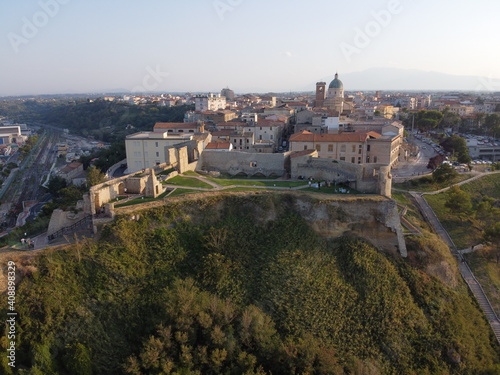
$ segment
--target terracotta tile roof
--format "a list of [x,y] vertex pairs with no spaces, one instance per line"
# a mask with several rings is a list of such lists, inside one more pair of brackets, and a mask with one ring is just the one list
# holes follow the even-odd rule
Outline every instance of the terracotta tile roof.
[[[381,136],[377,133],[373,132],[366,133],[351,133],[329,134],[314,134],[310,132],[306,131],[302,131],[302,132],[294,134],[290,138],[290,142],[365,142],[370,135],[374,137],[376,134],[379,138]],[[373,135],[369,134],[373,133]]]
[[210,150],[211,149],[225,149],[229,150],[231,146],[231,143],[229,142],[211,142],[207,144],[205,148],[206,149]]
[[69,173],[74,170],[83,165],[79,162],[73,162],[63,167],[60,171],[60,173],[66,174]]
[[374,131],[370,131],[366,133],[369,136],[374,138],[378,138],[381,137],[381,134],[378,133]]
[[182,122],[178,123],[170,122],[157,122],[154,126],[154,130],[161,129],[173,129],[177,128],[184,129],[194,129],[198,127],[199,126],[197,122],[186,123]]
[[227,136],[231,135],[234,131],[233,129],[223,129],[223,130],[212,132],[212,136]]

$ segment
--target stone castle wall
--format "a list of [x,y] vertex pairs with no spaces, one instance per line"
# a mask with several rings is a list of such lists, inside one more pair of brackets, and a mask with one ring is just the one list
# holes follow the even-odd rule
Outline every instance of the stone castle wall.
[[282,177],[285,173],[285,154],[278,153],[274,154],[267,154],[251,153],[236,151],[224,152],[226,151],[210,151],[206,150],[202,153],[198,168],[200,170],[209,171],[215,171],[232,175],[236,175],[242,173],[249,175],[253,175],[259,173],[268,176],[274,175]]

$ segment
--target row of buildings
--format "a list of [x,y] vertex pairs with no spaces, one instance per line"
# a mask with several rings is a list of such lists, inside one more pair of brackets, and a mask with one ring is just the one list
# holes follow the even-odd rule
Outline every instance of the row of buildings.
[[348,118],[354,107],[344,96],[343,84],[336,75],[326,91],[326,84],[319,83],[316,88],[326,94],[317,96],[314,108],[304,102],[290,101],[272,107],[268,105],[250,106],[235,116],[223,117],[227,112],[236,113],[223,108],[226,96],[212,94],[195,96],[196,106],[195,111],[186,113],[186,120],[197,120],[180,123],[156,123],[151,131],[140,132],[127,136],[125,141],[127,158],[128,172],[132,173],[165,164],[177,167],[181,171],[190,165],[197,170],[214,171],[232,174],[285,175],[293,177],[304,176],[322,178],[333,181],[354,182],[359,189],[362,179],[365,183],[369,180],[379,180],[382,174],[373,172],[383,167],[390,168],[406,155],[403,146],[403,127],[399,121],[386,119],[357,121]]

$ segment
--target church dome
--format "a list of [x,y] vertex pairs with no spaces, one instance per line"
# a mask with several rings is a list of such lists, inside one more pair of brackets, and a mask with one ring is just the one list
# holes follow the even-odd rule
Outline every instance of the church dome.
[[343,89],[343,82],[338,79],[338,75],[336,72],[334,80],[333,79],[329,85],[329,89]]

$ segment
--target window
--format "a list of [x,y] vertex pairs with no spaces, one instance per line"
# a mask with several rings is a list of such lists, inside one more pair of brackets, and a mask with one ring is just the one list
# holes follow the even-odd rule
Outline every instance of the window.
[[355,153],[356,147],[355,145],[352,145],[352,153]]
[[190,133],[194,133],[194,130],[192,129],[189,130]]
[[259,140],[262,140],[262,135],[259,135]]
[[361,157],[358,157],[358,164],[361,164]]
[[333,152],[333,144],[329,144],[328,147],[328,152]]
[[141,143],[140,141],[133,141],[133,146],[136,147],[140,147]]
[[360,145],[360,148],[358,150],[358,154],[362,154],[362,149]]
[[355,157],[351,157],[351,163],[355,163]]
[[377,156],[374,156],[374,163],[377,163]]
[[370,145],[367,145],[367,151],[370,151]]
[[368,155],[366,158],[366,163],[370,163],[370,158]]
[[159,152],[156,152],[156,157],[159,157]]
[[306,144],[305,146],[304,144],[303,149],[306,150],[307,148]]
[[341,161],[345,161],[345,157],[343,156],[341,157],[340,158]]
[[343,144],[342,143],[340,151],[342,152],[346,152],[346,146],[347,145]]
[[146,159],[149,155],[148,152],[144,152],[144,156]]
[[157,142],[155,142],[155,147],[159,147],[159,143]]
[[318,152],[321,151],[321,145],[320,144],[316,144],[316,149]]
[[271,133],[270,138],[272,141],[273,139],[273,135]]
[[179,129],[178,132],[180,133],[185,132],[181,129]]

